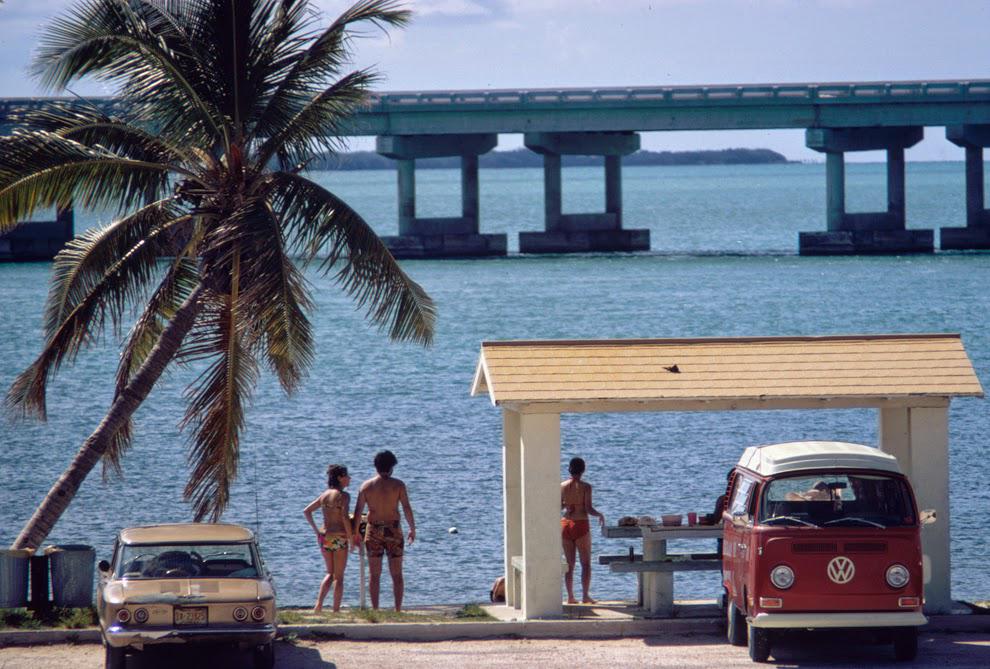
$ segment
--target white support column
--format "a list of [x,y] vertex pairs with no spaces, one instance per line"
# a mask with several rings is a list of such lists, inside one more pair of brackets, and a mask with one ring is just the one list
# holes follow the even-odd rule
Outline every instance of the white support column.
[[522,475],[522,554],[523,558],[522,617],[526,619],[556,617],[562,615],[562,578],[561,565],[562,547],[560,525],[560,414],[520,414],[520,432]]
[[951,589],[949,480],[948,426],[948,408],[910,408],[910,424],[912,448],[912,482],[920,509],[936,509],[938,521],[922,528],[922,545],[924,554],[931,560],[931,580],[925,587],[926,610],[931,613],[950,613],[952,608]]
[[503,486],[504,572],[506,584],[506,605],[518,608],[521,604],[516,597],[517,587],[514,570],[511,563],[513,556],[522,555],[522,514],[521,481],[520,428],[520,413],[503,408]]
[[948,433],[948,407],[933,408],[881,409],[880,414],[880,448],[895,456],[911,481],[920,509],[934,509],[937,513],[937,522],[922,528],[922,550],[931,562],[931,581],[925,586],[926,613],[950,613],[952,604],[951,587]]

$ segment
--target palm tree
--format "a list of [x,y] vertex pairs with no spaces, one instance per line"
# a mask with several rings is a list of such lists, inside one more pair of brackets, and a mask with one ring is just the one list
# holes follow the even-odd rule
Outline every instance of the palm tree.
[[120,327],[133,311],[138,317],[123,341],[112,406],[15,540],[14,547],[38,547],[97,462],[103,460],[104,473],[116,471],[131,439],[131,417],[166,368],[174,361],[196,362],[203,371],[187,390],[188,404],[181,426],[190,430],[190,476],[184,492],[197,520],[218,520],[227,505],[231,483],[236,477],[245,403],[255,387],[263,364],[290,394],[313,362],[314,342],[308,315],[313,305],[303,269],[311,263],[341,286],[392,339],[431,343],[436,310],[428,294],[402,271],[377,235],[350,206],[301,173],[313,156],[338,149],[341,125],[365,101],[376,74],[348,68],[353,42],[366,27],[385,29],[405,25],[410,15],[393,0],[361,0],[324,28],[307,0],[81,0],[64,16],[53,21],[42,38],[32,67],[43,85],[59,92],[89,74],[120,91],[112,110],[79,101],[21,114],[19,130],[0,142],[0,233],[44,207],[114,207],[120,216],[108,226],[82,232],[56,257],[44,317],[45,343],[39,356],[12,384],[5,403],[16,414],[46,418],[46,385],[63,363],[70,363],[103,329]]

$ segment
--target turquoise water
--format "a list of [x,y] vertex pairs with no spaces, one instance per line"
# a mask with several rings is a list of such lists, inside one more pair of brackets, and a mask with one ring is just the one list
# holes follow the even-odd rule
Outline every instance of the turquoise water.
[[[292,401],[265,377],[248,416],[239,480],[226,519],[259,528],[266,558],[276,576],[281,604],[311,604],[323,567],[301,510],[324,486],[328,462],[346,463],[357,482],[372,473],[371,456],[385,446],[399,455],[396,475],[408,483],[418,522],[419,541],[406,553],[408,603],[482,601],[501,566],[500,413],[484,398],[468,397],[480,342],[487,339],[726,336],[959,331],[985,387],[990,379],[990,335],[986,330],[990,257],[979,253],[883,258],[801,258],[794,255],[798,231],[824,228],[824,169],[819,165],[627,169],[624,182],[627,227],[651,227],[654,253],[610,256],[522,257],[468,261],[410,261],[403,266],[435,297],[441,313],[434,347],[390,344],[368,326],[332,283],[311,274],[317,305],[313,318],[320,349],[312,374]],[[569,415],[562,417],[563,459],[585,456],[597,506],[609,517],[709,509],[724,485],[724,475],[746,445],[811,437],[876,443],[876,412],[865,410]],[[137,439],[125,462],[125,478],[104,483],[94,472],[49,539],[55,543],[92,543],[103,558],[118,527],[189,518],[181,493],[187,475],[184,438],[175,427],[182,414],[182,391],[194,373],[177,367],[161,382],[138,415]],[[49,423],[0,424],[0,545],[8,543],[102,415],[110,400],[116,349],[108,343],[85,355],[51,387]],[[956,598],[986,599],[986,512],[990,421],[984,400],[959,399],[950,409],[953,593]],[[5,388],[38,350],[49,264],[0,265],[0,386]],[[501,170],[481,172],[483,231],[508,232],[514,248],[518,231],[542,227],[541,171]],[[908,212],[911,228],[964,224],[962,164],[908,164]],[[384,234],[395,233],[395,176],[384,171],[317,175],[355,205]],[[459,175],[451,170],[418,173],[419,215],[454,215],[459,207]],[[565,172],[565,211],[600,210],[603,196],[598,169]],[[855,165],[849,176],[851,210],[881,208],[885,175],[882,165]],[[593,594],[601,598],[633,598],[636,580],[595,565]],[[677,596],[714,597],[718,590],[717,573],[677,574]],[[632,542],[595,537],[595,553],[625,552]],[[357,602],[357,561],[351,559],[345,602]],[[94,218],[78,216],[82,228]]]

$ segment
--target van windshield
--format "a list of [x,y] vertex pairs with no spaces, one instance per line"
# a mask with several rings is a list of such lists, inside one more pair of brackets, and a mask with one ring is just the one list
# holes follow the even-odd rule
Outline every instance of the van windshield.
[[825,527],[896,527],[913,525],[916,521],[909,491],[903,479],[883,475],[843,473],[819,473],[821,474],[791,476],[774,479],[766,485],[761,502],[758,522],[765,525],[783,525]]

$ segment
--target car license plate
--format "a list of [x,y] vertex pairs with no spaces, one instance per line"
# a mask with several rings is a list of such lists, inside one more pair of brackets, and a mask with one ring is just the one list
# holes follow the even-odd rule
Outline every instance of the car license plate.
[[178,626],[183,625],[206,625],[208,621],[207,613],[208,609],[205,607],[187,607],[185,608],[178,608],[174,609],[174,623]]

